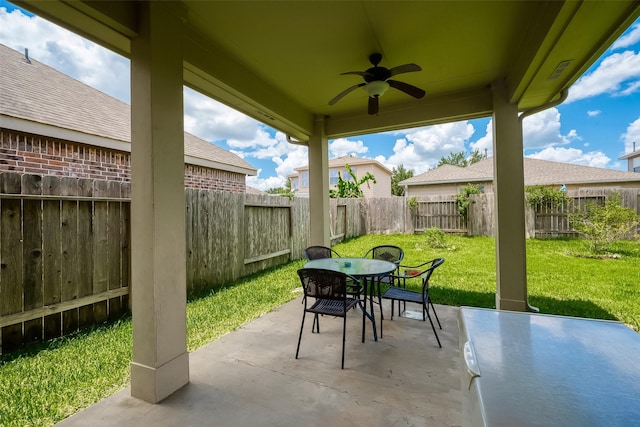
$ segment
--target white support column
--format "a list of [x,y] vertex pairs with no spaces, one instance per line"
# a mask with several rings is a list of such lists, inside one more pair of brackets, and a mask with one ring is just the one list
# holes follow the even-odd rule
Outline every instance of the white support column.
[[526,245],[525,234],[525,210],[523,159],[523,140],[521,123],[518,118],[518,105],[509,102],[508,92],[503,82],[497,82],[492,86],[494,107],[493,120],[493,146],[495,209],[496,266],[497,272],[496,308],[515,311],[527,311]]
[[316,117],[314,133],[310,138],[308,146],[309,168],[309,189],[310,221],[310,245],[315,245],[330,246],[330,228],[329,193],[328,140],[325,135],[324,122],[324,117]]
[[159,402],[189,382],[189,358],[186,346],[186,266],[184,166],[183,95],[183,74],[181,9],[173,2],[139,2],[140,33],[131,43],[132,155],[132,267],[133,359],[131,366],[131,395],[152,403]]

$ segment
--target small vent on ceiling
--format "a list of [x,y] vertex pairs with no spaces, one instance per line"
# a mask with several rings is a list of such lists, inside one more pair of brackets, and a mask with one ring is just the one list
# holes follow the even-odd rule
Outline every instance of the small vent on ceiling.
[[28,48],[25,48],[24,58],[24,62],[28,64],[31,64],[31,62],[29,58]]
[[548,80],[553,80],[559,77],[570,64],[574,61],[572,60],[566,60],[561,62],[560,62],[548,78]]

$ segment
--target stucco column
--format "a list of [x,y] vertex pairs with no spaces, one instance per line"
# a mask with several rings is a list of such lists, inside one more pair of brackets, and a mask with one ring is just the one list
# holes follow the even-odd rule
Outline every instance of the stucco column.
[[131,395],[155,404],[189,382],[189,360],[186,344],[186,269],[183,112],[183,75],[181,9],[173,2],[140,2],[140,33],[131,43],[132,147],[131,153],[132,173],[132,267],[133,359],[131,366]]
[[528,307],[527,300],[526,261],[524,177],[523,166],[523,139],[521,123],[518,118],[518,104],[510,103],[507,89],[502,81],[493,84],[493,146],[495,209],[495,224],[497,283],[496,298],[496,308],[505,310],[526,311]]
[[329,193],[328,140],[325,135],[324,122],[324,116],[316,117],[314,133],[310,138],[308,146],[309,174],[309,194],[310,216],[310,245],[315,245],[330,246],[330,226]]

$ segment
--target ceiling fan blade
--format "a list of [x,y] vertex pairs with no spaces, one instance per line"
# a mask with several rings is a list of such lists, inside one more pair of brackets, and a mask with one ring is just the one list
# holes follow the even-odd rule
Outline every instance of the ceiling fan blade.
[[368,114],[373,115],[377,115],[379,110],[379,99],[378,95],[373,97],[369,97],[368,104]]
[[352,75],[367,76],[371,75],[371,74],[365,71],[349,71],[351,72],[346,72],[339,74],[342,75]]
[[418,99],[424,97],[425,91],[417,87],[403,82],[392,80],[387,80],[387,82],[390,86]]
[[350,87],[345,90],[329,101],[329,105],[333,105],[336,103],[346,95],[352,91],[358,88],[366,85],[366,83],[361,83]]
[[422,71],[422,68],[416,64],[411,63],[407,64],[406,64],[391,68],[389,71],[391,75],[392,76],[403,73]]

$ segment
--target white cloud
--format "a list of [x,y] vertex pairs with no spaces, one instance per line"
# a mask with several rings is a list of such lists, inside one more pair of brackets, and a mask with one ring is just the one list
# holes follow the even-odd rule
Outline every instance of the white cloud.
[[561,126],[560,115],[559,111],[555,108],[551,108],[528,117],[523,120],[523,131],[524,145],[525,149],[533,149],[550,147],[567,144],[574,139],[579,139],[576,131],[572,130],[566,135],[562,135],[560,131]]
[[241,149],[257,146],[267,146],[272,144],[264,134],[261,123],[243,114],[193,90],[185,87],[184,92],[184,126],[186,131],[212,142],[226,140],[230,147]]
[[[411,129],[405,132],[402,138],[397,139],[393,148],[393,153],[384,164],[391,169],[401,164],[407,169],[413,169],[417,175],[435,166],[440,159],[447,156],[452,152],[466,151],[465,145],[476,129],[467,121],[458,122]],[[396,135],[403,134],[399,132],[395,132]]]
[[605,168],[610,162],[612,160],[600,151],[584,152],[581,150],[575,148],[553,147],[548,147],[535,154],[528,155],[527,157],[538,159],[547,160],[565,163],[588,166]]
[[625,153],[631,153],[633,150],[633,143],[636,142],[636,150],[640,148],[640,117],[634,121],[627,127],[626,132],[622,136],[624,143],[625,148],[624,149]]
[[590,117],[595,117],[601,114],[601,110],[589,110],[588,112],[587,110],[587,115]]
[[[541,149],[569,144],[572,140],[578,140],[582,139],[578,134],[576,130],[572,128],[565,136],[561,132],[561,116],[559,112],[556,108],[551,108],[527,117],[523,121],[523,141],[524,149]],[[474,142],[470,144],[471,150],[478,150],[483,154],[487,152],[488,156],[493,156],[493,127],[491,119],[487,125],[485,135]]]
[[257,176],[248,176],[246,179],[246,185],[255,188],[265,191],[272,188],[284,187],[286,182],[282,177],[278,176],[273,176],[265,178],[264,179],[259,177],[262,170],[259,168]]
[[594,71],[581,77],[569,90],[569,96],[566,102],[567,103],[607,93],[613,95],[628,95],[637,91],[640,87],[638,83],[640,79],[640,54],[629,50],[621,53],[614,53],[604,59]]
[[331,158],[340,157],[351,154],[359,157],[363,157],[362,155],[368,152],[368,147],[365,146],[363,141],[360,140],[354,141],[347,138],[338,138],[329,144],[329,157]]
[[29,57],[52,67],[124,102],[130,103],[130,67],[129,60],[37,16],[29,17],[17,9],[9,12],[4,7],[0,9],[0,43],[21,52],[28,48]]
[[627,85],[627,87],[615,95],[619,96],[628,96],[640,91],[640,80],[638,81],[632,82]]
[[615,49],[624,48],[634,45],[636,43],[640,42],[640,23],[637,23],[630,28],[632,29],[622,36],[612,45],[611,50]]

